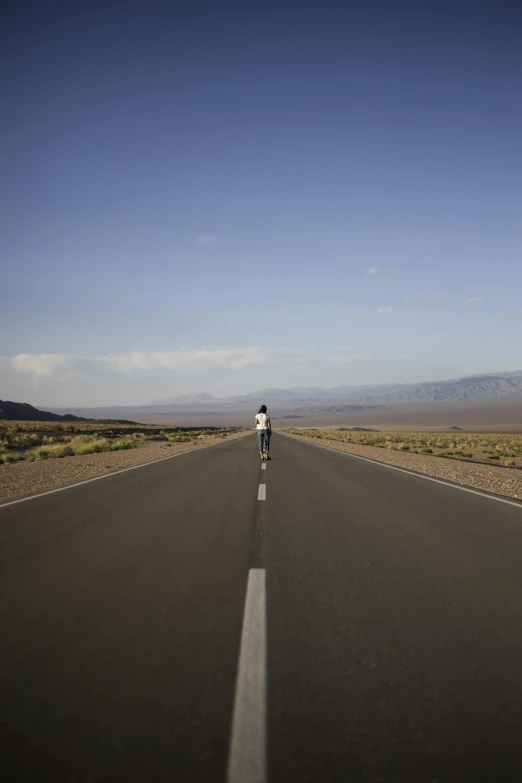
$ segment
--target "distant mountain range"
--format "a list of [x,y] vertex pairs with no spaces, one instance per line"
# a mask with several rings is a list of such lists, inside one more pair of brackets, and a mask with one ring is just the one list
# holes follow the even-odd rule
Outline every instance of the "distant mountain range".
[[216,416],[241,418],[262,404],[267,404],[272,414],[285,417],[307,416],[311,413],[339,413],[390,408],[406,405],[462,401],[485,402],[499,399],[512,400],[522,405],[522,370],[511,372],[505,372],[460,378],[451,380],[411,384],[390,384],[359,386],[340,386],[329,389],[320,387],[272,388],[261,389],[248,394],[225,397],[217,397],[203,392],[160,399],[146,405],[123,406],[52,408],[42,408],[55,414],[73,413],[77,416],[95,419],[149,421],[195,419],[207,421]]
[[275,403],[283,405],[310,404],[329,401],[338,402],[350,401],[355,404],[385,405],[412,402],[448,401],[469,399],[482,400],[522,394],[522,370],[518,371],[460,378],[452,380],[410,384],[392,384],[361,386],[340,386],[329,389],[318,387],[299,387],[287,389],[275,388],[262,389],[248,394],[225,397],[217,397],[205,393],[177,396],[151,402],[150,406],[193,406],[198,405],[224,406],[258,403]]

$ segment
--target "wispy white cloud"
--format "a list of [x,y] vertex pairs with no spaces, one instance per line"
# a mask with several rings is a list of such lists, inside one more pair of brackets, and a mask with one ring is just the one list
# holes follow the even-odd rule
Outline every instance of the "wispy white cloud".
[[475,296],[477,297],[472,297],[464,299],[463,301],[464,303],[473,304],[480,303],[486,300],[484,296]]
[[253,364],[262,364],[268,360],[270,353],[267,349],[260,347],[252,347],[247,349],[228,348],[209,350],[202,350],[190,351],[182,350],[170,352],[135,352],[127,354],[111,354],[99,359],[106,364],[126,373],[134,371],[143,372],[152,372],[156,370],[170,370],[184,374],[197,372],[214,368],[220,368],[234,370]]
[[44,377],[52,375],[64,369],[71,357],[65,355],[51,354],[19,354],[12,357],[0,357],[0,368],[9,369],[21,373],[38,377]]
[[377,309],[377,312],[381,314],[391,314],[397,311],[395,309],[394,307],[381,307]]
[[221,242],[221,237],[217,235],[205,235],[199,236],[196,240],[197,244],[206,246],[213,245],[217,244]]
[[152,374],[165,371],[185,375],[196,375],[214,370],[237,371],[253,365],[262,366],[273,366],[278,363],[286,367],[309,365],[316,362],[338,366],[371,360],[371,356],[364,354],[340,355],[326,355],[273,349],[256,346],[241,348],[232,348],[206,349],[189,351],[181,349],[170,352],[134,352],[91,357],[72,355],[44,354],[20,354],[10,357],[0,357],[0,369],[37,378],[61,377],[78,371],[97,372],[108,370],[125,376],[132,373],[143,374]]
[[366,274],[372,276],[394,276],[398,274],[398,270],[394,268],[379,268],[373,267],[367,270]]

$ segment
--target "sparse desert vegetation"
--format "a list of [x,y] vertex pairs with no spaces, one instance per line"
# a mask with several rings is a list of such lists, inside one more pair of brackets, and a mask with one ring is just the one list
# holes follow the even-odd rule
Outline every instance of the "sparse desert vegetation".
[[106,475],[110,473],[139,466],[243,437],[251,432],[240,427],[189,427],[135,424],[131,422],[95,422],[91,420],[64,424],[33,422],[0,422],[0,504]]
[[128,422],[103,422],[81,421],[66,423],[31,421],[7,421],[0,424],[0,465],[7,465],[24,461],[30,462],[137,448],[152,444],[163,444],[166,448],[175,443],[195,443],[209,437],[220,437],[224,439],[230,434],[241,431],[240,427],[199,427],[159,426],[136,424]]
[[290,434],[334,442],[355,444],[359,446],[369,446],[455,460],[468,460],[479,463],[490,464],[497,464],[512,468],[522,468],[522,434],[483,434],[451,431],[446,433],[392,432],[349,430],[342,428],[334,430],[310,429],[292,429],[284,430]]

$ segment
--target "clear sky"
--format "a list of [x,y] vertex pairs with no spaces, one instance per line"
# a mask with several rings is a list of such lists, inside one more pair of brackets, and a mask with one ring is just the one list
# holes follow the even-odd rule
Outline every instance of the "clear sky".
[[142,403],[187,392],[238,394],[258,388],[434,380],[481,372],[522,369],[522,7],[513,2],[321,2],[242,3],[18,0],[2,3],[0,52],[2,103],[0,210],[0,397],[51,406]]

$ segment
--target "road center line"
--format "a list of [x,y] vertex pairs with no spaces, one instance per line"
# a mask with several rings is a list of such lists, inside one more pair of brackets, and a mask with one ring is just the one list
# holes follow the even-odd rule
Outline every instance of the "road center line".
[[258,500],[266,500],[266,484],[261,484],[259,485],[258,496]]
[[266,783],[266,582],[264,569],[251,569],[249,573],[244,612],[232,726],[227,779],[227,783]]
[[263,463],[261,466],[262,471],[263,470],[266,470],[266,463]]

